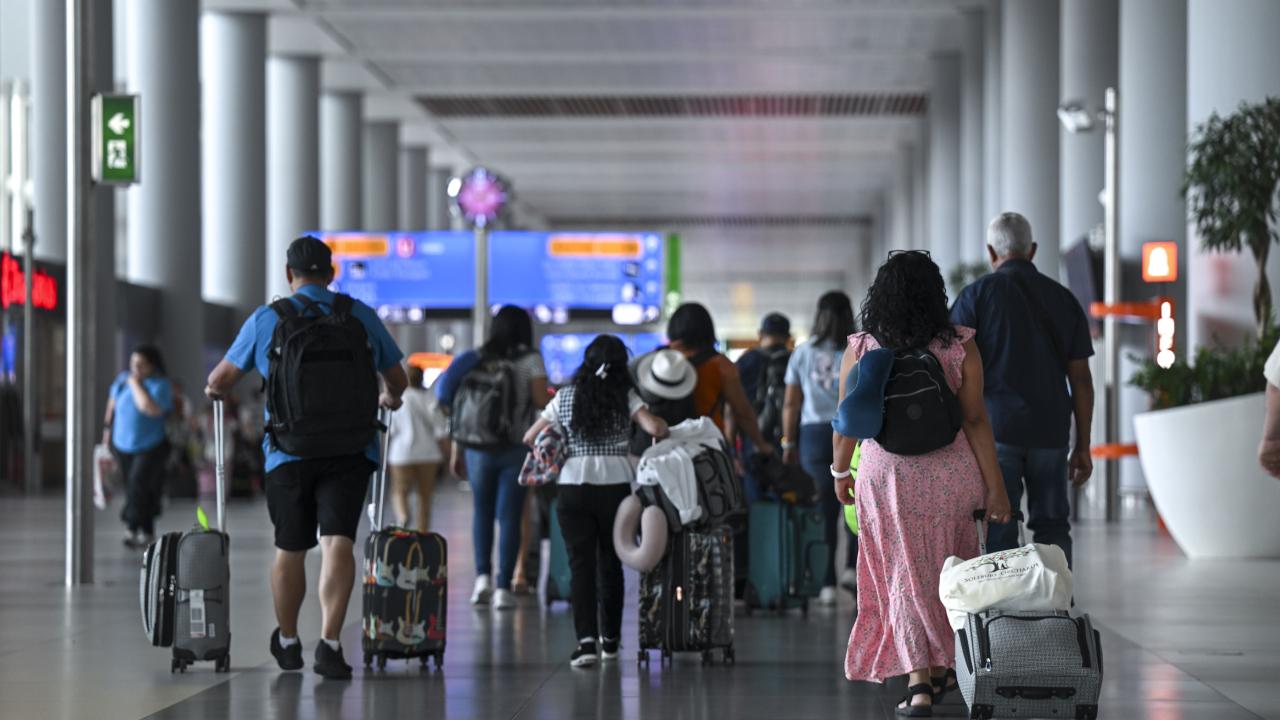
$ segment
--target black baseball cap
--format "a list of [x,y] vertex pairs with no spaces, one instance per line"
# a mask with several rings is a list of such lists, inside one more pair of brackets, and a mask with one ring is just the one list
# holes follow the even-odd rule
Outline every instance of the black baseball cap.
[[766,335],[783,337],[790,335],[790,322],[788,318],[780,313],[773,312],[766,315],[761,322],[760,331]]
[[295,239],[290,245],[287,251],[287,266],[295,270],[311,273],[332,268],[332,253],[328,246],[314,236],[307,235]]

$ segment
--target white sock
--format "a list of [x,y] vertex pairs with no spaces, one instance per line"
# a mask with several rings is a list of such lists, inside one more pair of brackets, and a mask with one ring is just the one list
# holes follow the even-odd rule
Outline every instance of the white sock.
[[594,645],[597,641],[597,639],[593,637],[589,637],[585,638],[580,638],[579,643],[581,645],[585,645],[590,644]]
[[278,638],[281,648],[287,648],[299,643],[299,639],[296,637],[286,637],[281,633]]
[[340,651],[341,649],[340,642],[337,640],[333,640],[326,638],[322,638],[322,641],[327,645],[334,651]]

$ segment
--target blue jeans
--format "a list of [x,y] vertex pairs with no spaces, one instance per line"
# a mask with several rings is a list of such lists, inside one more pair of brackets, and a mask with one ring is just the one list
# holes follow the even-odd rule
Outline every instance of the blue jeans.
[[802,425],[799,432],[798,445],[801,466],[816,484],[818,492],[818,503],[825,521],[825,540],[832,551],[823,586],[836,586],[835,553],[838,531],[842,526],[849,539],[849,554],[846,560],[846,568],[856,567],[857,539],[849,530],[844,521],[842,505],[838,501],[832,488],[830,469],[833,462],[832,429],[828,423]]
[[496,518],[500,529],[499,568],[495,582],[497,588],[510,589],[521,543],[521,523],[526,489],[518,484],[518,475],[528,451],[523,445],[504,449],[488,450],[467,449],[464,456],[467,473],[473,492],[473,510],[472,537],[477,575],[492,575],[492,550],[494,542],[494,523]]
[[[1029,448],[997,443],[997,454],[1011,506],[1015,511],[1020,508],[1025,484],[1028,503],[1029,518],[1026,524],[1036,543],[1058,545],[1064,552],[1069,564],[1072,560],[1072,543],[1070,535],[1070,507],[1067,448],[1053,449]],[[1018,544],[1016,523],[990,525],[988,539],[988,551],[993,552],[1015,548]]]

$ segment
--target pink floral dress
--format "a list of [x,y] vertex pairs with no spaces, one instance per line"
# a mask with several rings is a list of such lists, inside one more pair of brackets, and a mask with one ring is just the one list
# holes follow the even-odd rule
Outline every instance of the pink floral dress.
[[[918,669],[937,666],[954,666],[954,638],[939,596],[939,576],[945,559],[952,554],[968,559],[977,555],[978,543],[971,512],[983,506],[987,492],[974,454],[962,430],[951,445],[920,457],[889,454],[873,440],[864,441],[856,486],[856,501],[861,529],[857,562],[858,614],[850,636],[845,662],[847,679],[879,681]],[[956,325],[958,339],[948,344],[935,340],[928,348],[941,362],[952,390],[959,390],[965,353],[963,343],[973,338],[974,330]],[[870,336],[860,332],[849,337],[849,346],[857,358],[880,345]]]

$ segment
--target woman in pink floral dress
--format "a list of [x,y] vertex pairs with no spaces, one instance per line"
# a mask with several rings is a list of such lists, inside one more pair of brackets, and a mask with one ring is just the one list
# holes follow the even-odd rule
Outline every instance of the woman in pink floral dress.
[[[946,556],[974,557],[979,549],[971,512],[984,506],[991,521],[1007,521],[1011,513],[983,400],[982,362],[970,328],[950,325],[944,281],[937,267],[924,251],[894,252],[879,270],[862,308],[862,332],[850,337],[841,372],[842,380],[865,353],[881,346],[876,337],[893,349],[926,347],[940,361],[950,386],[960,401],[964,425],[950,445],[924,455],[907,456],[888,453],[874,440],[864,438],[855,496],[861,526],[858,563],[858,615],[851,634],[844,665],[849,680],[881,681],[899,675],[908,675],[908,694],[896,710],[901,716],[930,717],[933,702],[954,686],[954,638],[938,593],[939,575]],[[857,440],[835,435],[832,473],[837,497],[848,505],[851,482],[845,475]],[[841,398],[849,390],[841,384]]]

